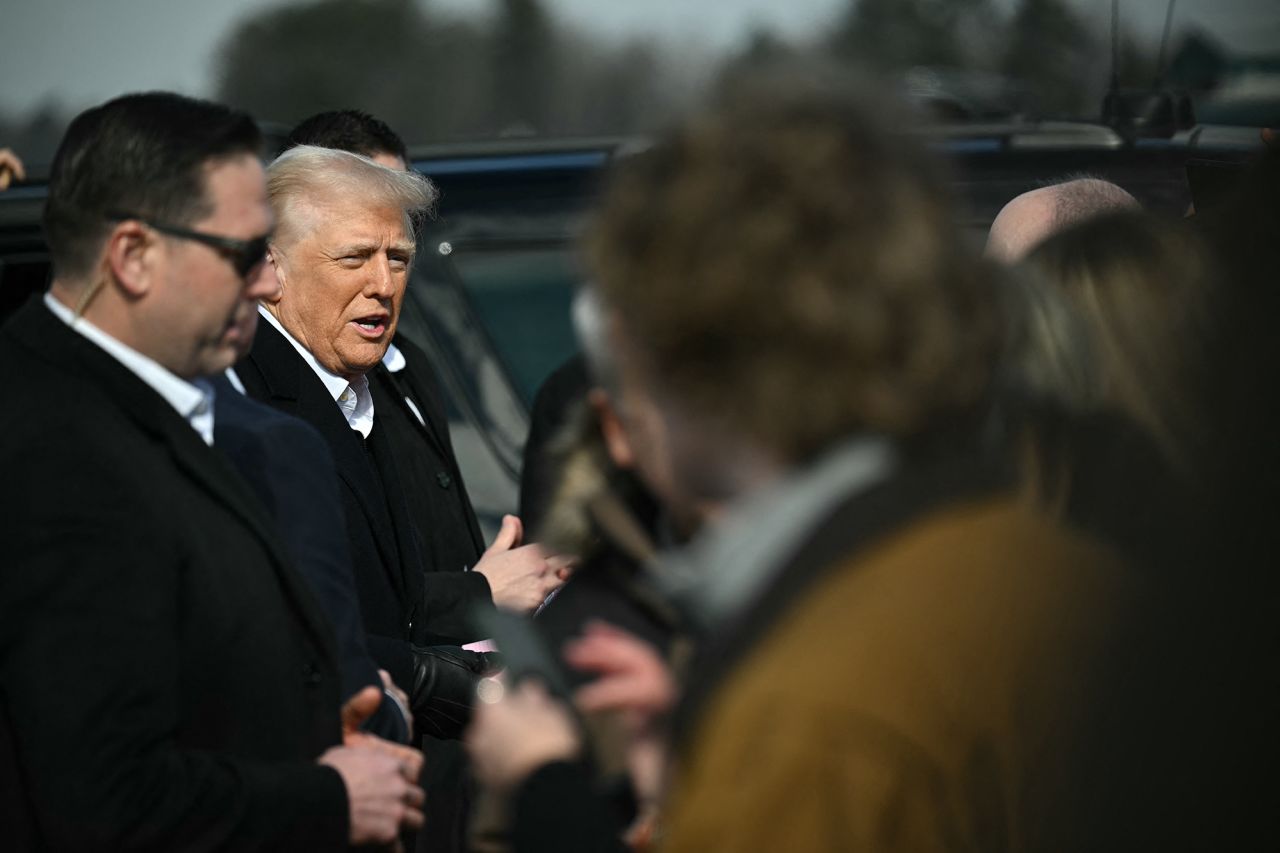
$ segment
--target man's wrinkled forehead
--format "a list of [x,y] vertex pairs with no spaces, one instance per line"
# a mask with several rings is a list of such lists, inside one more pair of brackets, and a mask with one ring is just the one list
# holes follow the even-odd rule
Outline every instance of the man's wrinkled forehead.
[[328,237],[343,243],[362,244],[373,239],[373,232],[365,233],[370,222],[376,221],[391,213],[401,222],[402,238],[396,241],[397,247],[412,252],[414,247],[412,223],[408,213],[398,206],[372,192],[354,193],[340,187],[333,188],[320,186],[296,193],[282,200],[277,199],[275,206],[277,221],[277,242],[287,246],[317,233],[323,229]]
[[398,254],[412,256],[416,250],[416,244],[410,239],[402,237],[387,241],[383,239],[384,235],[368,232],[357,224],[346,230],[335,233],[326,249],[337,255],[366,255],[385,248]]

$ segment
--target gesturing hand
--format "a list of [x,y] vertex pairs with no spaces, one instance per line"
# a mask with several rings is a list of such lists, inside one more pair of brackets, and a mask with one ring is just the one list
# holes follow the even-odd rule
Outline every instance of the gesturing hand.
[[513,787],[541,765],[554,761],[571,759],[579,753],[580,745],[576,725],[566,707],[548,694],[541,684],[531,680],[524,681],[512,690],[494,677],[484,698],[477,702],[465,740],[477,777],[487,784],[497,788]]
[[488,579],[495,606],[521,613],[531,613],[568,578],[567,560],[556,557],[548,557],[540,546],[533,544],[521,546],[524,531],[518,517],[507,515],[497,536],[473,569]]

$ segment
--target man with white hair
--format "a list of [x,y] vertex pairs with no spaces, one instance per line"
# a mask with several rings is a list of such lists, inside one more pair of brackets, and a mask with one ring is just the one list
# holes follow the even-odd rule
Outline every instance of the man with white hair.
[[[407,504],[398,458],[378,420],[366,375],[380,363],[394,334],[415,248],[411,216],[433,204],[436,190],[419,174],[390,169],[352,153],[303,145],[284,153],[268,170],[268,192],[279,223],[269,253],[280,289],[262,304],[263,317],[250,355],[236,369],[250,395],[310,422],[326,438],[338,467],[355,577],[371,651],[376,661],[409,689],[423,733],[451,735],[460,721],[439,706],[424,720],[421,705],[455,669],[480,668],[479,660],[448,652],[449,667],[424,647],[476,640],[468,623],[471,610],[486,603],[515,607],[522,601],[541,601],[560,582],[538,548],[492,548],[468,571],[425,571],[422,550]],[[505,595],[513,586],[525,595],[523,600]]]
[[[456,571],[457,567],[481,565],[487,547],[450,437],[449,420],[436,367],[428,353],[398,330],[379,366],[366,375],[380,427],[398,462],[398,471],[421,547],[426,571]],[[373,116],[357,110],[337,110],[316,114],[298,124],[289,135],[286,148],[308,145],[357,153],[393,170],[412,171],[406,143],[390,126]],[[512,609],[529,611],[541,604],[539,585],[519,586],[526,575],[494,573],[485,569],[495,601]],[[493,550],[499,553],[515,551],[533,527],[526,519],[510,515],[504,517]],[[518,552],[502,559],[517,558]]]
[[992,223],[985,251],[988,256],[1005,263],[1016,263],[1035,246],[1051,235],[1073,224],[1110,211],[1140,207],[1138,201],[1122,187],[1108,181],[1092,177],[1080,177],[1061,181],[1020,194],[1006,204]]
[[[470,567],[429,565],[420,536],[456,536],[459,531],[420,526],[405,495],[410,485],[380,406],[375,407],[370,381],[394,336],[415,250],[413,217],[433,204],[437,192],[421,174],[384,167],[363,156],[332,149],[300,145],[284,153],[268,168],[268,194],[278,222],[268,254],[280,288],[262,303],[262,317],[251,353],[235,368],[249,395],[308,422],[324,436],[336,463],[355,581],[371,656],[407,691],[418,732],[432,737],[455,738],[467,720],[473,684],[486,668],[483,656],[457,649],[458,644],[477,639],[469,619],[476,608],[496,605],[523,611],[533,610],[561,581],[538,546],[513,547],[516,543],[501,538]],[[448,757],[453,747],[427,742],[432,818],[428,821],[433,849],[445,850],[459,830],[460,771]]]

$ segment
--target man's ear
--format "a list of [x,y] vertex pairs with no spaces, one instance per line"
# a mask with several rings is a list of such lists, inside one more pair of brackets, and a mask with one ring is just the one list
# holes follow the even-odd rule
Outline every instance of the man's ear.
[[617,467],[623,470],[631,470],[635,464],[635,455],[625,429],[607,392],[600,388],[592,388],[588,393],[588,402],[596,414],[609,456]]
[[278,262],[277,250],[273,247],[269,247],[266,257],[266,261],[275,276],[278,286],[271,295],[262,298],[262,301],[276,306],[282,299],[285,286],[285,272],[284,265]]
[[159,248],[159,243],[145,226],[135,221],[129,220],[117,224],[107,236],[103,262],[105,270],[127,296],[137,299],[145,295],[154,287]]

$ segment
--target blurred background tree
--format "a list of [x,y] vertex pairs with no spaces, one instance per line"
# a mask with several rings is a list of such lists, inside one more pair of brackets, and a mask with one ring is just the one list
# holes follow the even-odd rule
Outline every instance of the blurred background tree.
[[289,125],[315,112],[357,106],[387,120],[409,139],[434,138],[451,133],[482,132],[484,125],[483,107],[490,100],[483,58],[487,35],[476,22],[433,15],[413,0],[317,0],[272,10],[246,18],[226,36],[219,54],[215,97],[264,119]]
[[560,53],[555,27],[538,0],[501,0],[499,13],[491,34],[491,89],[489,96],[494,108],[494,118],[502,134],[531,133],[555,125],[557,91],[554,87],[560,82],[561,76],[558,60]]
[[[1110,73],[1110,17],[1086,17],[1082,0],[837,0],[835,20],[805,36],[787,36],[760,24],[734,50],[715,52],[695,32],[679,43],[646,34],[608,38],[574,28],[555,14],[556,0],[476,0],[467,15],[435,0],[300,0],[266,5],[239,20],[221,37],[213,59],[213,90],[204,94],[245,109],[282,129],[319,110],[359,107],[385,119],[414,144],[520,135],[618,135],[650,132],[699,100],[708,91],[754,71],[795,63],[876,72],[949,120],[1054,117],[1096,118]],[[1180,22],[1169,50],[1172,81],[1200,93],[1209,91],[1234,67],[1228,51],[1193,24]],[[38,162],[51,151],[71,114],[86,105],[48,101],[19,118],[0,115],[0,135]],[[1122,86],[1151,86],[1157,78],[1155,39],[1140,40],[1122,28],[1119,67]]]
[[[1096,110],[1105,78],[1107,43],[1063,0],[1020,0],[1009,15],[996,0],[850,0],[831,33],[796,44],[761,26],[736,53],[707,62],[713,73],[700,75],[697,62],[676,63],[671,49],[649,39],[606,43],[577,32],[552,16],[543,0],[494,0],[488,16],[461,18],[415,0],[309,0],[305,3],[265,11],[245,19],[226,37],[219,53],[216,97],[285,126],[319,110],[358,106],[383,117],[414,142],[515,135],[622,134],[649,131],[695,98],[705,81],[726,84],[744,73],[778,64],[825,58],[850,69],[870,70],[912,81],[927,80],[931,98],[945,105],[948,118],[985,117],[1013,112],[1086,115]],[[1140,45],[1128,40],[1125,66],[1147,69]],[[1012,97],[1009,78],[1019,81],[1018,97]]]
[[647,129],[677,106],[686,89],[670,80],[659,48],[651,42],[631,42],[607,50],[557,22],[539,0],[499,0],[488,18],[460,18],[411,0],[315,0],[257,14],[241,22],[225,39],[218,58],[218,87],[214,97],[286,126],[318,111],[357,106],[386,120],[406,138],[417,142],[465,138],[541,134],[627,133]]
[[[10,147],[26,160],[29,175],[34,165],[50,160],[74,112],[58,101],[51,99],[39,104],[22,118],[0,115],[0,147]],[[48,152],[42,157],[33,157],[30,152]]]
[[851,64],[883,71],[899,71],[915,66],[938,66],[952,68],[987,68],[990,64],[991,34],[999,29],[1000,15],[992,0],[850,0],[848,7],[829,42],[828,48],[835,57]]
[[[1095,38],[1094,33],[1070,6],[1062,0],[1019,0],[1009,24],[999,67],[1002,73],[1020,81],[1037,94],[1040,108],[1047,113],[1070,114],[1097,108],[1096,86],[1081,85],[1086,81],[1096,83],[1098,68],[1106,73],[1106,64],[1099,65],[1099,57],[1106,57],[1106,42]],[[1092,96],[1095,102],[1086,102],[1087,96]]]

